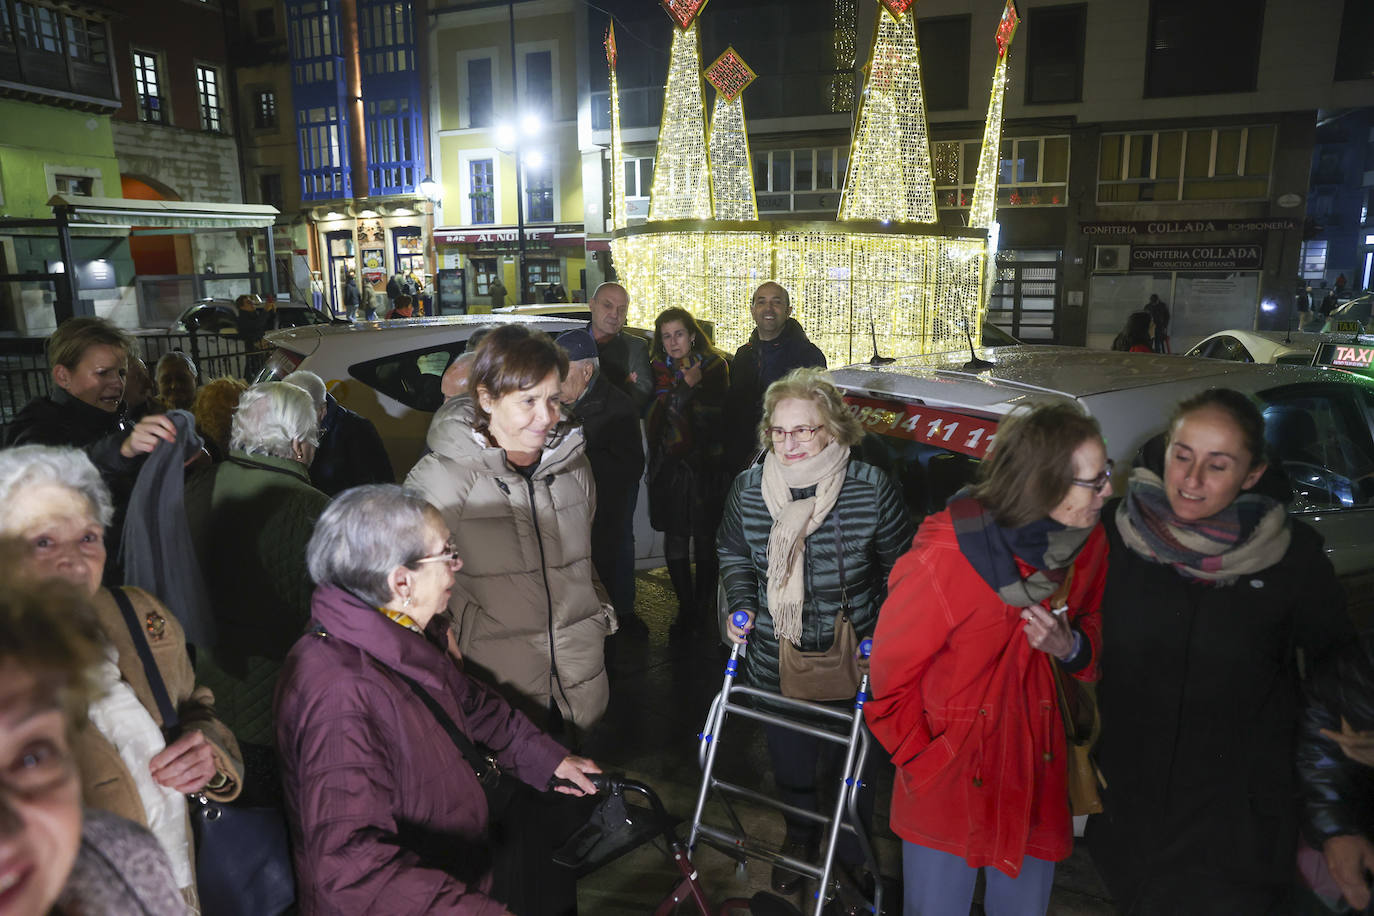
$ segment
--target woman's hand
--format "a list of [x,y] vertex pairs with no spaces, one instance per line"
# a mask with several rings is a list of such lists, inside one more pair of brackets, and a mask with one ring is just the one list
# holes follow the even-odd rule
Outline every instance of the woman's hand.
[[572,782],[573,785],[557,785],[554,791],[577,796],[596,794],[596,789],[585,774],[598,774],[602,772],[598,765],[590,759],[569,755],[562,760],[554,772],[554,777]]
[[1067,619],[1067,613],[1053,614],[1037,604],[1022,610],[1021,617],[1026,621],[1024,631],[1031,647],[1047,653],[1060,660],[1066,659],[1074,649],[1075,639]]
[[[731,640],[737,644],[743,645],[746,641],[748,634],[752,631],[756,617],[756,611],[745,609],[732,613],[727,623],[727,634]],[[744,613],[748,619],[744,626],[737,626],[733,617],[738,613]]]
[[682,375],[683,381],[691,387],[698,385],[702,379],[703,374],[702,367],[702,359],[698,356],[694,356],[691,363],[687,364],[682,371]]
[[1340,887],[1346,901],[1356,912],[1363,912],[1371,900],[1369,875],[1374,872],[1374,847],[1363,835],[1339,835],[1327,839],[1323,846],[1323,853],[1332,877]]
[[156,782],[183,794],[191,794],[203,790],[214,776],[216,771],[211,744],[202,731],[190,730],[152,758],[149,765],[151,774]]
[[174,424],[166,415],[156,414],[145,417],[139,421],[121,445],[120,454],[125,458],[132,458],[139,454],[151,453],[159,441],[176,442],[176,429]]

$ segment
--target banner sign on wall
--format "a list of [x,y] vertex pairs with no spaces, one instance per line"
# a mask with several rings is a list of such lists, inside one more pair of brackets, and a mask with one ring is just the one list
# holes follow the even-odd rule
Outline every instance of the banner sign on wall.
[[1299,228],[1299,221],[1289,218],[1254,218],[1250,219],[1211,219],[1132,221],[1088,221],[1080,224],[1080,231],[1088,236],[1129,237],[1135,235],[1152,235],[1207,232],[1234,232],[1285,231]]
[[1146,246],[1131,246],[1130,271],[1207,271],[1258,270],[1262,267],[1264,247],[1260,245],[1237,245],[1216,244],[1210,245]]

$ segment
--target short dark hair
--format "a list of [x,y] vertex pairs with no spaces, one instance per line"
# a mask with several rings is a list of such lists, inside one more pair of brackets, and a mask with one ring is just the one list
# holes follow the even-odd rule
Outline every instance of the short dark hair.
[[993,516],[998,525],[1010,528],[1019,527],[1044,518],[1064,499],[1073,481],[1072,455],[1085,441],[1102,438],[1099,423],[1075,403],[1057,401],[1035,405],[1024,411],[1014,412],[999,423],[994,446],[980,465],[971,493]]
[[692,350],[700,355],[714,350],[713,343],[708,334],[704,331],[690,312],[680,307],[670,307],[662,312],[656,317],[653,339],[650,344],[650,359],[666,359],[666,352],[662,344],[661,332],[664,325],[676,321],[683,325],[692,342]]
[[413,300],[411,296],[404,294],[397,296],[396,303],[397,310],[409,307],[413,304]]
[[1251,455],[1249,467],[1253,468],[1266,460],[1265,426],[1262,412],[1254,400],[1244,393],[1228,388],[1209,388],[1180,402],[1171,416],[1168,428],[1168,441],[1172,441],[1174,430],[1180,420],[1189,414],[1202,409],[1217,409],[1229,415],[1241,432],[1244,445]]
[[490,415],[481,407],[478,388],[485,389],[489,397],[497,399],[510,392],[530,388],[542,381],[552,372],[557,372],[560,382],[566,378],[569,366],[566,352],[545,332],[519,324],[503,324],[484,334],[476,352],[476,356],[469,378],[469,388],[473,397],[474,415],[474,428],[485,433],[489,428]]
[[106,319],[97,317],[75,317],[62,322],[47,339],[47,355],[50,368],[62,365],[74,371],[89,347],[97,345],[105,345],[121,348],[127,355],[135,351],[135,342],[132,336]]

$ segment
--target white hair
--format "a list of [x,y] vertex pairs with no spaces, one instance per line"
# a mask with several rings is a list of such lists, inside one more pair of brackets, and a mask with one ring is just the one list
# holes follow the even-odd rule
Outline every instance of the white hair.
[[307,370],[296,370],[285,376],[281,381],[299,387],[310,395],[317,412],[324,409],[326,405],[326,387],[322,379],[316,374]]
[[62,486],[84,496],[90,506],[91,514],[103,526],[108,526],[113,516],[113,506],[109,490],[90,458],[80,449],[65,446],[28,445],[0,450],[0,532],[9,527],[9,519],[7,510],[17,493],[26,488],[48,484]]
[[240,397],[232,422],[230,448],[255,454],[288,459],[294,458],[294,442],[316,444],[318,440],[318,415],[309,395],[302,388],[281,382],[267,382],[251,386]]
[[389,576],[399,566],[411,567],[428,552],[426,537],[429,520],[438,520],[438,513],[417,491],[394,484],[369,484],[347,490],[335,497],[318,518],[306,549],[307,566],[312,580],[319,585],[331,584],[350,591],[376,606],[385,605],[392,600]]

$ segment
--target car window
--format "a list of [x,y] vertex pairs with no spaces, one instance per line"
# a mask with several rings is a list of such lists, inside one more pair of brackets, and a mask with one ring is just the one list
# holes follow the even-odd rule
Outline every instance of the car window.
[[1212,352],[1208,355],[1214,358],[1240,362],[1254,362],[1254,358],[1241,342],[1240,340],[1228,335],[1216,338],[1213,342]]
[[1347,391],[1315,390],[1310,389],[1290,392],[1266,393],[1264,415],[1270,460],[1279,463],[1290,479],[1294,493],[1293,511],[1325,510],[1374,506],[1374,444],[1371,440],[1368,408],[1363,394],[1354,389]]
[[369,386],[411,408],[427,412],[434,412],[444,402],[440,386],[441,376],[452,360],[464,351],[467,341],[459,340],[436,346],[413,350],[351,365],[348,373]]
[[1307,366],[1312,364],[1312,355],[1309,353],[1290,353],[1279,356],[1274,362],[1279,365],[1294,365]]
[[865,429],[865,436],[856,448],[860,459],[887,471],[899,488],[909,515],[914,522],[943,509],[949,498],[972,481],[981,460],[996,435],[997,421],[944,409],[851,395],[845,397],[850,409]]

